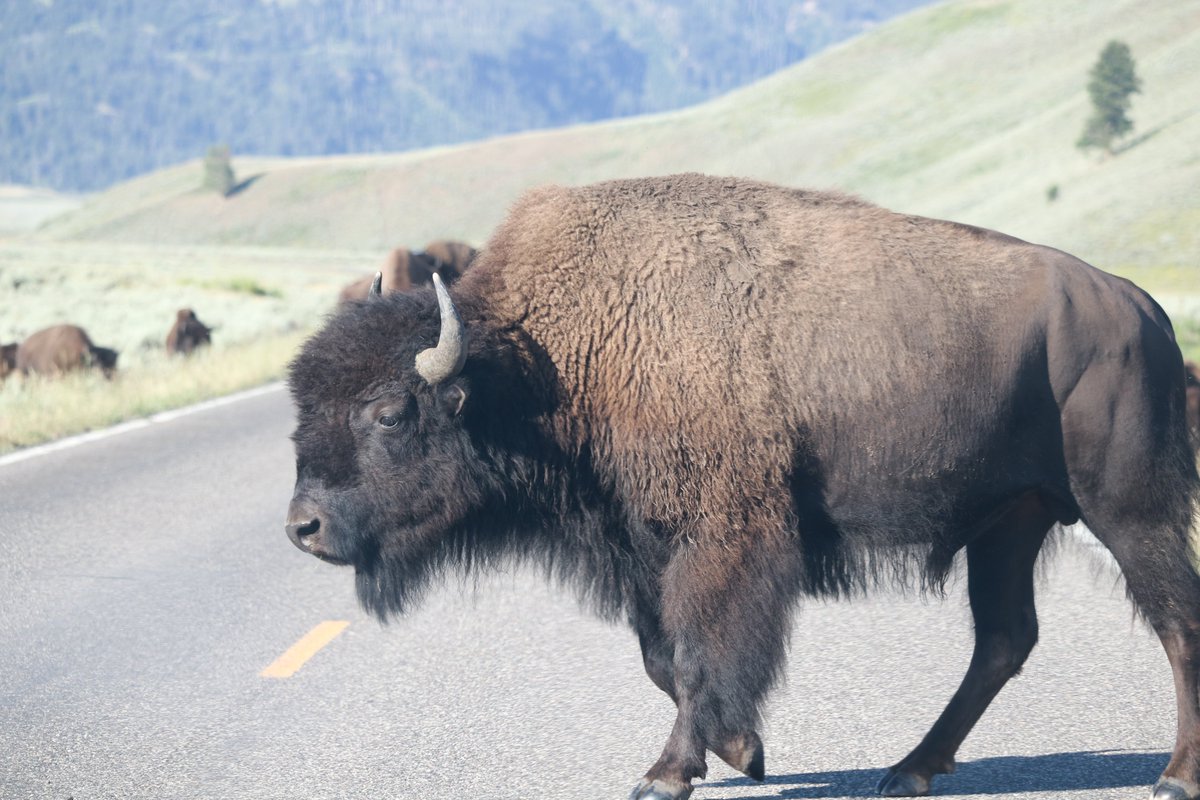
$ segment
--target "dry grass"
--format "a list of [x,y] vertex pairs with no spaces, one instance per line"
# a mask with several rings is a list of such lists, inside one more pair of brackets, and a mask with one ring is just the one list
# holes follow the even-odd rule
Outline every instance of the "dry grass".
[[124,370],[109,382],[95,372],[79,372],[54,380],[34,378],[9,380],[0,390],[0,453],[103,427],[257,386],[282,377],[286,366],[308,332],[299,330],[220,349],[200,352],[188,359],[168,359],[163,355],[145,359],[137,368]]

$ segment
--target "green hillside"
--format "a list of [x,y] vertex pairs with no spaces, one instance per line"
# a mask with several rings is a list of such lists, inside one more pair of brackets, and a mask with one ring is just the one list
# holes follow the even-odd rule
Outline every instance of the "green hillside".
[[[842,188],[896,209],[984,225],[1067,250],[1107,269],[1135,274],[1164,292],[1200,291],[1200,6],[1175,0],[955,0],[916,11],[744,89],[685,111],[493,139],[476,144],[391,155],[305,159],[234,158],[239,180],[251,182],[229,199],[199,192],[200,164],[193,161],[119,185],[42,229],[44,238],[168,244],[226,244],[379,250],[449,235],[481,243],[521,189],[544,182],[580,183],[615,177],[689,170],[760,177],[788,184]],[[1111,38],[1129,43],[1144,85],[1131,110],[1137,128],[1127,147],[1115,157],[1087,156],[1073,147],[1087,115],[1086,72]]]

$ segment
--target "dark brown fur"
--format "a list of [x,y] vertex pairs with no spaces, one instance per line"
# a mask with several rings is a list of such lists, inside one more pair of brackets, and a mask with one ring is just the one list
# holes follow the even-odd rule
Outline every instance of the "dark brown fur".
[[1136,608],[1162,638],[1179,686],[1179,738],[1163,786],[1200,797],[1200,703],[1193,664],[1200,662],[1200,577],[1190,565],[1189,533],[1200,483],[1186,437],[1182,361],[1167,317],[1147,294],[1064,253],[970,226],[889,212],[853,198],[734,179],[683,175],[531,191],[516,204],[454,291],[471,341],[466,365],[458,376],[432,387],[414,373],[413,358],[438,339],[438,314],[430,291],[348,306],[308,343],[292,367],[290,385],[298,408],[296,488],[287,529],[298,546],[335,563],[353,564],[363,605],[383,617],[400,612],[446,566],[486,566],[503,557],[539,560],[604,613],[625,615],[638,634],[648,675],[679,707],[674,732],[635,793],[638,798],[684,798],[707,769],[706,750],[759,779],[763,769],[758,710],[782,663],[791,610],[799,597],[853,595],[882,578],[911,576],[940,588],[957,552],[965,550],[977,646],[963,684],[925,739],[883,777],[885,793],[925,793],[934,775],[951,770],[962,739],[1037,642],[1033,564],[1052,525],[1083,520],[1119,561]]
[[0,381],[6,379],[8,375],[16,371],[16,355],[19,343],[14,342],[0,346]]
[[175,320],[166,338],[166,350],[169,355],[189,355],[200,347],[211,345],[211,329],[199,320],[191,308],[178,309]]
[[115,372],[118,353],[113,349],[95,346],[84,329],[78,326],[67,324],[60,324],[37,331],[24,340],[17,349],[16,366],[24,375],[37,374],[45,376],[58,376],[70,371],[91,368],[99,369],[106,378],[111,378]]
[[1186,388],[1186,397],[1185,402],[1187,423],[1191,434],[1194,447],[1200,452],[1200,365],[1188,360],[1185,364]]

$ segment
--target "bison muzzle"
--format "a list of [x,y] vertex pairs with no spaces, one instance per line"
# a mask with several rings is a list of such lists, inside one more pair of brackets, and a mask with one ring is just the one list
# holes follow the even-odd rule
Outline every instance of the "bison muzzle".
[[445,285],[348,304],[308,341],[290,367],[297,480],[286,531],[301,551],[354,568],[359,601],[381,619],[403,612],[444,569],[482,569],[507,560],[538,561],[600,614],[626,619],[638,635],[646,672],[677,705],[677,720],[660,756],[633,790],[634,800],[683,800],[714,754],[756,780],[765,774],[759,707],[781,668],[793,609],[803,597],[853,596],[891,577],[912,576],[937,591],[964,549],[976,647],[962,684],[922,742],[884,774],[878,790],[888,796],[927,794],[936,774],[952,772],[961,742],[1037,642],[1034,564],[1051,529],[1082,519],[1115,557],[1137,611],[1159,636],[1176,677],[1178,734],[1175,752],[1151,796],[1160,800],[1200,798],[1200,584],[1189,542],[1200,486],[1186,428],[1184,370],[1168,317],[1144,291],[1059,251],[953,222],[896,214],[853,198],[736,179],[681,175],[531,191],[520,200],[450,295]]

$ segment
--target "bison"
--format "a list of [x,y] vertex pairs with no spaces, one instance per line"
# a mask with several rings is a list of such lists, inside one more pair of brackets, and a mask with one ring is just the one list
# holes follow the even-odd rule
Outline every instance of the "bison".
[[[406,248],[394,248],[385,259],[380,271],[383,277],[383,291],[388,293],[407,291],[416,286],[428,283],[435,268],[433,260],[421,253],[416,253]],[[339,296],[339,304],[365,299],[372,283],[373,275],[367,275],[344,287]]]
[[451,296],[444,286],[347,305],[307,341],[289,368],[295,410],[296,484],[284,527],[295,546],[327,563],[352,566],[361,604],[382,619],[404,612],[443,569],[486,567],[507,558],[542,562],[602,615],[625,618],[637,634],[648,677],[677,704],[677,719],[660,756],[633,790],[635,800],[683,800],[713,753],[755,780],[765,777],[759,710],[784,658],[792,608],[803,598],[843,597],[905,575],[938,590],[963,550],[976,644],[962,684],[922,742],[885,772],[877,790],[885,796],[926,795],[936,774],[952,772],[961,742],[1037,642],[1034,564],[1051,529],[1082,520],[1115,557],[1137,610],[1161,638],[1175,676],[1179,733],[1175,752],[1152,793],[1157,800],[1200,798],[1200,582],[1188,548],[1200,483],[1186,439],[1182,359],[1168,317],[1146,293],[1063,252],[964,224],[893,213],[850,196],[690,174],[533,190],[517,202]]
[[176,318],[166,337],[166,350],[169,355],[180,354],[189,355],[197,348],[211,344],[211,328],[202,323],[191,308],[182,308],[177,311]]
[[436,270],[442,279],[448,283],[453,283],[464,273],[478,254],[475,248],[465,243],[451,240],[437,240],[427,244],[423,252],[427,258],[431,259]]
[[83,328],[68,323],[48,327],[33,333],[20,344],[16,352],[16,366],[24,375],[35,374],[46,376],[58,376],[70,371],[92,368],[99,369],[105,378],[113,378],[119,353],[112,349],[94,345]]
[[[444,240],[429,243],[425,251],[415,253],[405,248],[396,248],[390,252],[381,268],[382,286],[385,293],[408,291],[413,288],[430,284],[434,272],[438,272],[444,281],[452,284],[465,271],[475,256],[477,251],[464,243]],[[373,278],[367,275],[345,286],[339,295],[339,305],[367,297]]]
[[17,369],[16,364],[16,355],[19,344],[15,342],[0,346],[0,381],[4,380]]

